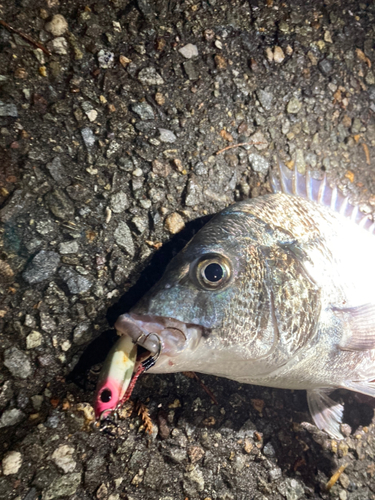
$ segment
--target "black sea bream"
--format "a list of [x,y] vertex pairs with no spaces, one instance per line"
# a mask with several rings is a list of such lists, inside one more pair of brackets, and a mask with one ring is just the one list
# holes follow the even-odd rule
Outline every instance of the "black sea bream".
[[271,181],[275,194],[235,203],[219,213],[199,231],[183,250],[171,261],[162,278],[129,313],[120,316],[115,326],[119,334],[126,335],[154,354],[160,347],[160,355],[150,373],[193,371],[229,378],[239,382],[282,388],[307,390],[308,403],[315,424],[333,437],[339,438],[343,407],[328,396],[335,388],[344,388],[375,397],[375,250],[375,224],[336,189],[330,189],[325,176],[321,181],[291,171],[280,163],[279,168],[280,179],[273,175]]

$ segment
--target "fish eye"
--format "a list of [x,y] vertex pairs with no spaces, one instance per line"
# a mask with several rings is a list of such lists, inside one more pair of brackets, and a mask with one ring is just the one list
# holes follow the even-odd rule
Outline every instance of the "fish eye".
[[104,389],[100,395],[100,399],[102,403],[108,403],[112,398],[112,393],[110,389]]
[[231,275],[231,271],[229,263],[225,257],[218,255],[212,255],[210,256],[206,256],[198,262],[196,269],[196,276],[199,283],[203,288],[212,290],[220,288],[227,283]]

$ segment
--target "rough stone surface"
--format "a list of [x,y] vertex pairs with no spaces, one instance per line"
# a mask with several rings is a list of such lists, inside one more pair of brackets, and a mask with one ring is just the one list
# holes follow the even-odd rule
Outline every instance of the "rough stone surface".
[[26,341],[26,348],[29,349],[33,349],[40,346],[43,341],[43,337],[41,333],[37,331],[33,331],[27,336]]
[[22,463],[22,456],[20,452],[16,451],[10,451],[4,455],[4,457],[2,460],[2,465],[3,473],[5,476],[14,474],[18,474],[17,473],[21,467]]
[[81,481],[81,473],[72,473],[56,479],[52,481],[52,482],[45,491],[43,495],[43,500],[53,500],[53,499],[71,495],[74,495]]
[[18,116],[17,106],[13,103],[6,103],[2,101],[0,101],[0,117],[4,117],[8,116],[10,117],[17,118]]
[[162,85],[164,82],[163,78],[157,72],[155,68],[153,67],[146,67],[140,71],[138,75],[138,79],[142,84],[149,85]]
[[14,408],[9,410],[5,410],[2,414],[0,418],[0,428],[6,427],[13,426],[24,420],[25,416],[25,414],[20,410],[16,408]]
[[50,251],[42,250],[34,257],[27,267],[23,274],[24,280],[31,285],[39,283],[52,277],[55,273],[60,262],[60,257],[55,251]]
[[198,50],[197,46],[190,43],[182,47],[178,50],[181,55],[187,59],[192,59],[190,58],[194,57],[198,56]]
[[174,143],[177,139],[176,135],[171,131],[167,129],[161,128],[159,128],[159,140],[164,143]]
[[131,256],[133,256],[135,252],[135,249],[133,240],[130,229],[126,223],[122,221],[120,221],[114,234],[115,240],[118,245],[122,248]]
[[255,172],[258,172],[264,174],[262,175],[266,175],[268,171],[269,167],[269,162],[263,157],[255,153],[253,153],[249,155],[249,161],[252,168]]
[[59,55],[66,55],[68,52],[68,45],[67,40],[63,37],[58,37],[54,39],[53,39],[50,44],[49,46],[52,52]]
[[[219,404],[215,405],[196,379],[180,374],[142,374],[130,399],[137,407],[126,406],[115,425],[108,421],[103,432],[92,432],[92,407],[99,370],[116,337],[113,327],[119,314],[127,313],[161,277],[165,268],[211,216],[234,203],[270,193],[270,173],[279,160],[303,173],[308,166],[316,177],[325,169],[330,186],[342,186],[363,213],[375,214],[375,97],[374,2],[334,1],[200,1],[97,0],[93,2],[21,0],[1,2],[1,18],[52,52],[51,56],[0,25],[0,368],[0,448],[4,455],[14,450],[22,455],[22,466],[13,474],[0,474],[0,498],[8,500],[64,499],[69,500],[180,500],[259,500],[368,500],[375,493],[375,425],[373,404],[365,396],[341,390],[330,396],[344,403],[343,440],[332,440],[312,425],[305,393],[244,384],[202,374],[198,377]],[[56,14],[63,15],[69,28],[60,36],[44,29]],[[194,286],[194,264],[181,282],[185,294]],[[328,493],[324,487],[341,465],[348,466]],[[170,307],[185,315],[177,296]],[[41,252],[53,252],[52,263],[45,254],[32,261]],[[189,59],[178,49],[190,47]]]
[[65,18],[61,14],[57,14],[53,16],[52,20],[45,25],[45,29],[53,35],[53,36],[58,37],[64,34],[68,29],[68,24]]
[[183,219],[180,214],[176,213],[171,213],[173,214],[168,215],[165,221],[165,226],[168,231],[172,234],[176,234],[184,228],[185,224]]
[[73,472],[76,466],[76,462],[73,458],[73,456],[75,449],[68,445],[61,445],[54,451],[52,455],[52,459],[60,469],[64,470],[64,473],[68,473]]
[[129,203],[128,198],[125,192],[121,191],[119,192],[114,194],[111,198],[110,206],[111,210],[115,213],[122,213],[128,207]]
[[69,241],[60,243],[58,249],[60,254],[64,255],[77,253],[79,250],[79,243],[75,240],[71,241]]
[[302,106],[302,104],[299,100],[298,98],[294,97],[288,102],[287,108],[287,112],[291,114],[297,114],[300,110]]
[[153,120],[155,117],[154,112],[152,108],[149,104],[145,102],[140,102],[142,103],[136,103],[131,106],[132,111],[138,115],[142,120]]
[[81,130],[81,134],[87,148],[90,148],[94,146],[96,139],[93,132],[89,127],[86,127]]
[[32,366],[30,362],[29,357],[22,351],[15,347],[11,347],[4,351],[4,364],[13,375],[18,378],[25,379],[32,374]]

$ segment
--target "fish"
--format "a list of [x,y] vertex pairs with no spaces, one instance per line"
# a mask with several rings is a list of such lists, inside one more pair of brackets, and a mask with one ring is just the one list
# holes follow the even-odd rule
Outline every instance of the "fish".
[[96,420],[102,420],[109,417],[117,408],[121,403],[130,384],[135,367],[137,352],[137,347],[133,342],[130,336],[121,336],[114,345],[107,356],[100,372],[94,398],[94,409]]
[[342,439],[341,426],[344,406],[330,397],[332,391],[342,388],[375,397],[375,223],[370,216],[362,214],[356,205],[336,187],[331,187],[326,175],[319,179],[309,170],[303,175],[278,161],[277,169],[272,171],[270,182],[273,193],[235,203],[215,215],[169,263],[162,278],[129,312],[120,315],[115,324],[116,331],[146,349],[151,356],[160,353],[149,373],[169,373],[191,371],[227,378],[238,382],[285,389],[306,390],[309,409],[315,425],[333,438]]

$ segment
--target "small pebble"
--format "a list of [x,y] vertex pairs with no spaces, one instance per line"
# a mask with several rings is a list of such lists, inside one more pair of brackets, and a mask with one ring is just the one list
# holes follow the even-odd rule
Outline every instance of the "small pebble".
[[59,253],[64,255],[77,253],[79,250],[79,245],[77,241],[75,240],[71,240],[73,241],[61,242],[58,248]]
[[49,47],[51,51],[52,52],[59,55],[66,55],[68,52],[68,45],[66,39],[63,37],[58,37],[54,39],[49,43]]
[[152,165],[152,171],[157,175],[166,178],[171,172],[171,168],[168,162],[162,162],[158,160],[153,160]]
[[52,277],[56,271],[60,261],[60,257],[56,252],[50,251],[42,250],[34,257],[25,270],[22,275],[24,280],[31,285],[39,283],[43,281]]
[[114,53],[109,51],[105,49],[101,49],[97,54],[99,66],[103,69],[107,69],[113,66],[114,62]]
[[302,104],[296,97],[294,97],[288,102],[287,107],[287,112],[291,114],[296,114],[301,110]]
[[16,347],[10,347],[4,351],[4,364],[12,374],[14,376],[23,379],[27,379],[32,373],[33,369],[28,356],[22,351]]
[[158,91],[155,95],[155,100],[157,104],[161,106],[165,104],[165,97],[159,92]]
[[98,113],[96,110],[93,109],[89,111],[86,114],[90,122],[93,122],[97,119]]
[[43,337],[41,333],[37,331],[32,331],[26,338],[26,348],[28,349],[32,349],[40,346],[43,340]]
[[255,153],[253,153],[249,155],[249,161],[252,168],[255,172],[258,172],[264,175],[268,174],[269,166],[269,162],[263,157]]
[[176,212],[167,216],[167,217],[164,224],[165,228],[172,234],[176,234],[182,230],[185,226],[185,224],[183,219],[180,214]]
[[285,58],[285,55],[281,47],[277,46],[274,49],[273,58],[274,62],[279,63],[279,64],[283,62]]
[[322,59],[318,64],[318,67],[323,75],[325,76],[329,76],[332,72],[333,68],[333,66],[330,60],[326,59]]
[[90,128],[86,127],[81,130],[81,134],[87,148],[90,148],[95,144],[96,138],[93,132]]
[[10,451],[3,456],[2,463],[3,473],[5,476],[8,475],[16,474],[19,470],[22,464],[22,456],[20,452],[14,451]]
[[46,31],[50,32],[53,36],[58,37],[64,34],[68,29],[68,24],[65,18],[60,14],[55,14],[57,15],[54,15],[51,21],[47,23],[46,23],[45,27]]
[[190,43],[186,45],[177,51],[187,59],[192,59],[190,58],[194,57],[198,56],[198,50],[197,46]]
[[2,101],[0,101],[0,117],[4,117],[8,116],[10,117],[17,118],[18,116],[17,108],[15,104],[11,103],[6,103]]
[[138,75],[138,79],[142,84],[149,85],[161,85],[165,82],[164,81],[160,75],[159,75],[154,67],[146,67],[140,71]]
[[75,450],[72,446],[66,445],[61,445],[52,453],[52,459],[56,464],[59,467],[66,473],[73,472],[76,466],[76,463],[73,457]]
[[177,139],[176,135],[171,131],[167,129],[161,128],[159,128],[159,135],[160,133],[159,139],[161,142],[168,143],[174,143]]
[[136,103],[131,106],[132,111],[138,115],[142,120],[153,120],[155,117],[154,112],[152,108],[149,104],[145,102],[140,102],[142,103]]
[[122,248],[132,257],[133,257],[135,253],[135,249],[133,240],[130,229],[124,221],[120,221],[114,233],[114,237],[117,244]]
[[125,211],[125,210],[129,205],[128,197],[127,196],[125,192],[121,191],[118,192],[111,196],[110,205],[112,212],[117,213],[121,213]]
[[25,418],[25,414],[20,410],[15,408],[9,410],[5,410],[2,414],[0,420],[0,428],[5,427],[11,426],[15,425],[21,421]]

